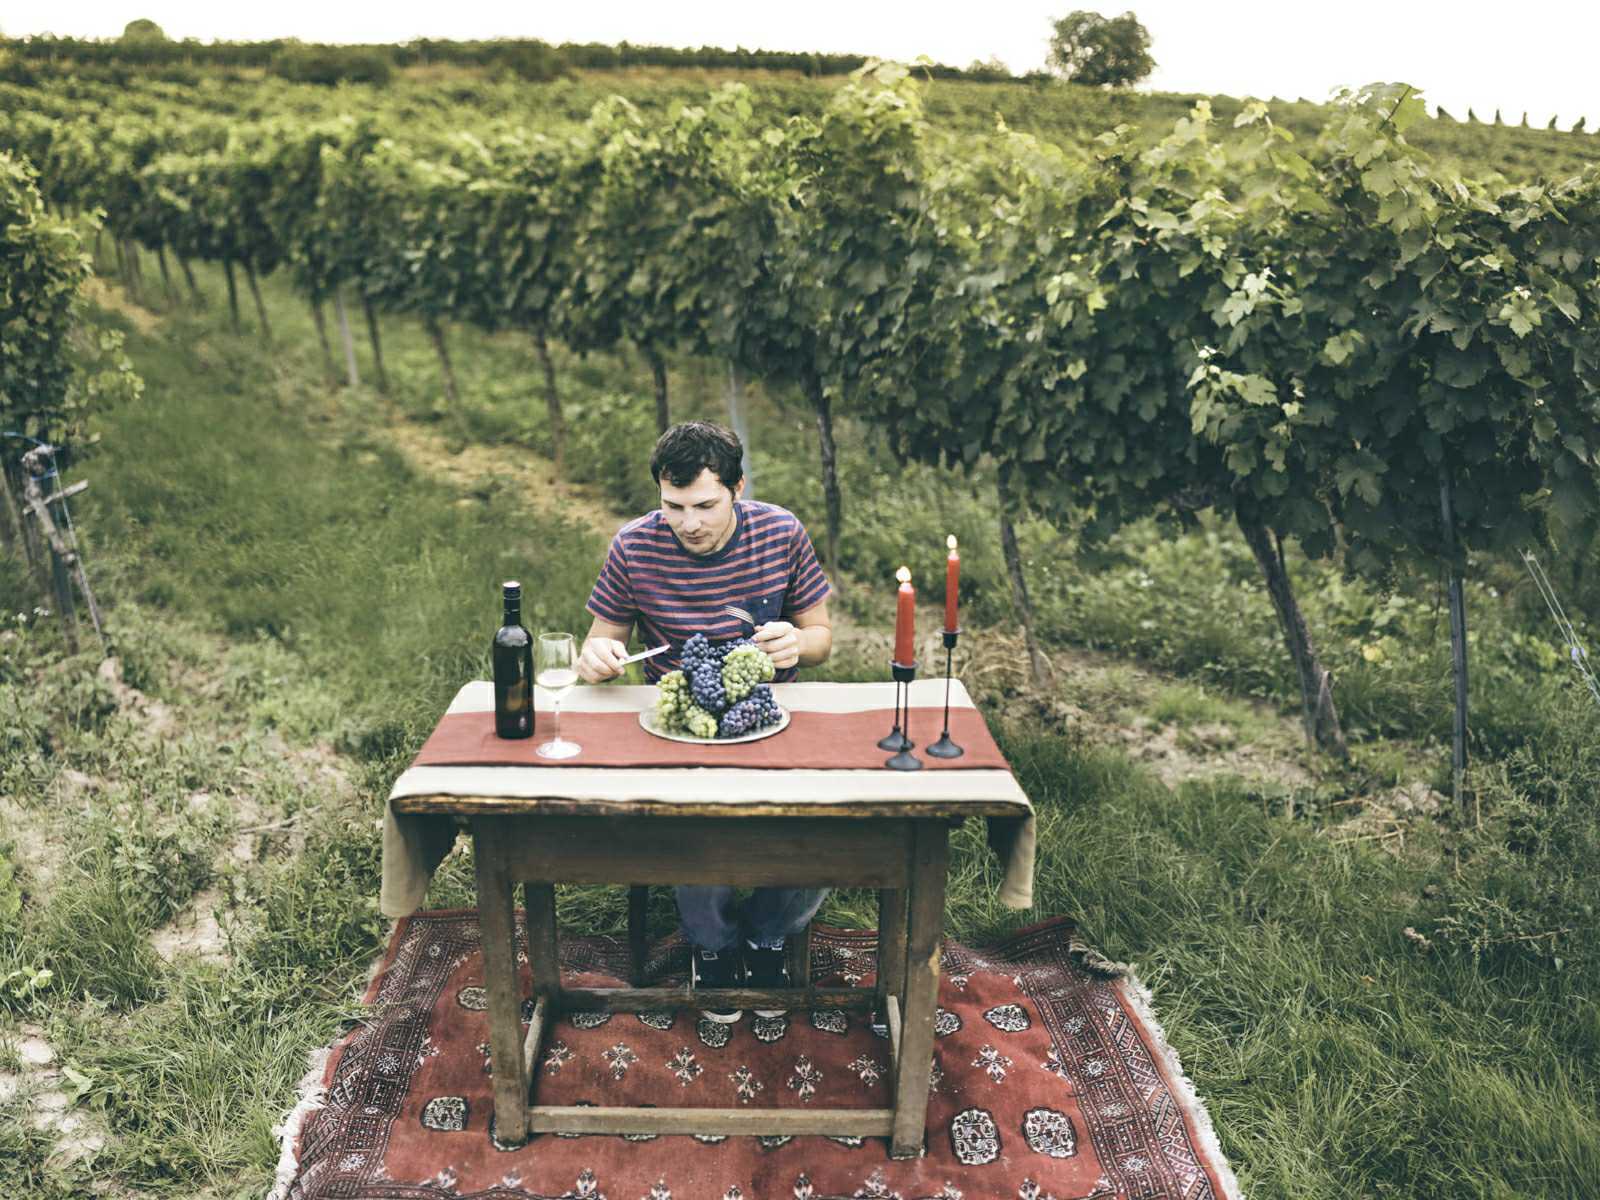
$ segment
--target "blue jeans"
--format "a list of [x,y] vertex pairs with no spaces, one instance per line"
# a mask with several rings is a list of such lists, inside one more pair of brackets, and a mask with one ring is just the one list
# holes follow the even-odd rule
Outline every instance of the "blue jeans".
[[728,886],[676,886],[675,896],[685,936],[692,945],[708,951],[719,952],[740,944],[741,938],[756,948],[773,949],[782,947],[787,936],[804,928],[818,910],[830,889],[756,888],[742,903],[735,903],[735,888]]

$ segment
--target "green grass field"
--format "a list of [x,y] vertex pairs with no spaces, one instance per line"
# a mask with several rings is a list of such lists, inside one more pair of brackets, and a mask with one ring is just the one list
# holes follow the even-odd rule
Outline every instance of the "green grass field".
[[[578,630],[609,520],[650,503],[648,370],[630,358],[558,359],[574,434],[567,480],[589,486],[590,511],[526,481],[548,471],[532,354],[518,339],[452,331],[464,402],[443,412],[432,352],[417,328],[385,325],[393,396],[329,385],[304,307],[274,279],[265,287],[278,347],[229,332],[225,310],[97,319],[125,327],[145,400],[99,418],[100,446],[74,473],[92,481],[76,512],[116,644],[120,676],[65,650],[11,558],[0,564],[0,1081],[0,1194],[51,1198],[89,1195],[264,1196],[279,1153],[272,1128],[292,1104],[309,1053],[346,1029],[387,925],[377,914],[378,820],[385,791],[461,681],[485,675],[499,579],[532,580],[529,624]],[[869,676],[873,630],[887,630],[888,571],[915,546],[930,567],[947,528],[962,534],[975,652],[961,665],[1041,816],[1036,911],[1012,914],[992,900],[997,871],[974,827],[957,836],[948,928],[971,940],[1063,913],[1108,957],[1134,964],[1251,1197],[1592,1197],[1600,1180],[1600,970],[1593,929],[1600,740],[1593,703],[1571,680],[1509,565],[1484,563],[1474,582],[1478,810],[1464,818],[1395,800],[1396,789],[1445,783],[1448,707],[1444,635],[1428,580],[1380,595],[1309,564],[1296,569],[1314,633],[1337,676],[1355,754],[1343,767],[1310,756],[1293,737],[1291,675],[1246,551],[1225,526],[1173,538],[1141,526],[1096,549],[1035,522],[1022,537],[1058,684],[1036,693],[1022,670],[993,529],[992,482],[896,470],[866,432],[842,429],[848,576],[835,678]],[[811,425],[796,397],[751,390],[757,493],[820,520]],[[721,415],[724,376],[716,363],[673,361],[675,414]],[[574,928],[614,933],[624,921],[620,894],[563,888],[562,921]],[[448,859],[429,904],[470,903],[471,862]],[[864,895],[833,895],[822,920],[860,926],[873,919]],[[457,468],[475,454],[504,468],[468,478]],[[1160,736],[1177,748],[1159,763],[1143,750]],[[657,933],[673,919],[658,888]],[[30,1067],[42,1042],[55,1063]]]

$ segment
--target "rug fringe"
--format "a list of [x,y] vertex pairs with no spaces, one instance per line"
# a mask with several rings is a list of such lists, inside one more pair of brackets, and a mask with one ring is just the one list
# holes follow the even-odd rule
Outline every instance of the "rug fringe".
[[1235,1174],[1222,1150],[1209,1114],[1201,1102],[1191,1081],[1183,1070],[1176,1051],[1171,1047],[1154,1012],[1152,993],[1128,970],[1121,975],[1124,989],[1140,1020],[1150,1032],[1188,1123],[1200,1144],[1201,1152],[1214,1167],[1222,1190],[1222,1200],[1243,1200],[1243,1194]]
[[1093,946],[1077,937],[1075,933],[1068,938],[1068,952],[1074,960],[1087,969],[1103,977],[1110,978],[1131,978],[1134,970],[1130,964],[1110,960]]
[[324,1047],[313,1051],[308,1055],[309,1069],[297,1087],[298,1101],[281,1124],[272,1131],[279,1136],[281,1149],[272,1190],[267,1195],[266,1200],[284,1200],[297,1172],[298,1164],[297,1150],[300,1134],[306,1119],[310,1114],[324,1106],[327,1093],[325,1079],[328,1062],[334,1051],[334,1047]]
[[[341,1037],[334,1045],[313,1050],[308,1055],[308,1070],[297,1086],[298,1101],[279,1126],[272,1131],[280,1137],[280,1156],[275,1175],[275,1183],[265,1200],[286,1200],[287,1192],[297,1173],[298,1165],[297,1145],[306,1118],[313,1112],[323,1107],[326,1101],[328,1065],[332,1056],[349,1040]],[[368,965],[363,993],[368,992],[387,964],[388,956],[386,951],[374,957]],[[386,921],[385,946],[391,945],[397,921]]]

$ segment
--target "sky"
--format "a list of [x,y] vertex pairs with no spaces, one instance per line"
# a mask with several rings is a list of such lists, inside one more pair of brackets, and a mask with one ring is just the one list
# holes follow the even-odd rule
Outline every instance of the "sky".
[[[1593,60],[1600,37],[1600,6],[1589,0],[1454,0],[1348,0],[1314,5],[1272,0],[1143,0],[1129,5],[1150,33],[1157,69],[1142,87],[1158,90],[1325,100],[1339,87],[1400,80],[1420,87],[1428,101],[1463,117],[1469,104],[1485,120],[1499,107],[1507,121],[1545,125],[1554,114],[1564,129],[1584,115],[1591,130],[1600,125],[1600,95]],[[13,37],[42,33],[113,38],[134,17],[152,18],[173,38],[248,40],[295,36],[308,41],[404,41],[420,36],[439,38],[537,37],[551,42],[587,41],[849,52],[909,60],[921,55],[960,67],[994,55],[1016,72],[1043,67],[1052,20],[1080,6],[1116,16],[1129,0],[1098,8],[1089,0],[992,0],[987,4],[936,5],[924,0],[807,0],[800,4],[762,4],[744,0],[631,0],[624,2],[497,4],[460,0],[447,4],[372,4],[277,0],[269,4],[225,4],[212,0],[136,0],[116,4],[75,0],[5,0],[0,5],[0,32]]]

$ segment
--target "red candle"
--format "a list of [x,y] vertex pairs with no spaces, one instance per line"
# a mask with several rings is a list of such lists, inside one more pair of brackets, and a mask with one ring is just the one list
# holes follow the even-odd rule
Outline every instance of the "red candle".
[[914,615],[915,593],[911,583],[911,576],[908,567],[902,566],[897,573],[899,584],[897,596],[897,619],[896,624],[894,662],[905,665],[912,665],[915,661],[914,638]]
[[955,633],[958,629],[958,599],[960,562],[955,534],[947,537],[948,554],[947,563],[944,631],[948,633]]

